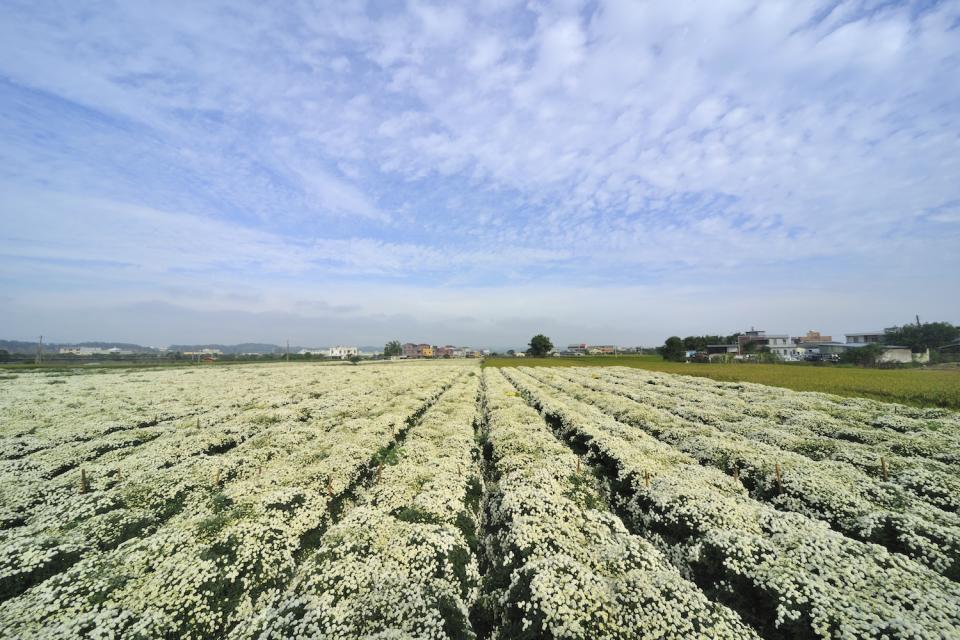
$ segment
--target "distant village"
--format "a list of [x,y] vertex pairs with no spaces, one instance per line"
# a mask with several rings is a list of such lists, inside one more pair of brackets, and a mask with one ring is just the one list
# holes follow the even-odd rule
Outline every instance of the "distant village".
[[[881,330],[847,332],[840,341],[813,329],[801,336],[751,329],[729,335],[671,336],[660,348],[606,344],[572,343],[563,348],[552,346],[546,336],[538,336],[546,341],[545,349],[537,352],[550,357],[645,355],[660,354],[665,360],[696,362],[838,362],[859,363],[864,360],[872,364],[923,364],[956,359],[960,352],[960,331],[949,323],[922,323],[918,322]],[[425,343],[391,341],[383,347],[339,345],[324,347],[283,346],[265,343],[175,345],[152,347],[123,343],[44,344],[42,338],[37,342],[0,340],[0,362],[52,359],[67,360],[172,360],[191,359],[197,361],[252,359],[332,359],[336,360],[385,359],[395,360],[481,358],[486,356],[526,358],[533,350],[509,350],[498,352],[483,348]]]
[[[749,360],[759,353],[770,353],[784,361],[821,360],[838,360],[846,350],[872,344],[882,344],[881,361],[886,362],[926,362],[930,355],[911,353],[910,347],[884,344],[885,331],[866,331],[845,334],[842,342],[833,340],[832,336],[822,334],[818,331],[808,331],[805,336],[792,337],[788,334],[775,334],[752,329],[736,335],[735,342],[720,344],[707,344],[705,348],[685,348],[684,355],[685,359],[729,360]],[[401,345],[402,353],[390,359],[422,359],[477,358],[491,355],[490,349],[475,349],[471,347],[408,342]],[[549,356],[566,357],[638,354],[652,352],[648,347],[623,347],[607,344],[576,343],[568,345],[565,349],[551,351]],[[383,351],[363,350],[355,346],[339,345],[325,348],[300,348],[295,355],[345,360],[355,356],[367,358],[383,356]],[[87,356],[115,356],[134,355],[134,351],[114,347],[110,348],[79,346],[59,347],[59,355]],[[193,351],[178,352],[185,358],[216,359],[223,355],[222,349],[204,348]],[[511,350],[502,355],[525,358],[525,352]],[[241,353],[240,356],[259,356],[263,353]]]
[[908,346],[885,344],[886,330],[856,332],[844,334],[845,341],[834,341],[832,336],[822,334],[818,331],[808,331],[805,336],[792,337],[788,334],[772,334],[762,330],[751,329],[736,336],[736,341],[726,344],[707,344],[705,349],[685,349],[685,358],[693,359],[723,360],[727,359],[740,360],[753,358],[758,353],[769,353],[783,361],[838,361],[846,351],[876,344],[882,351],[877,361],[891,363],[929,362],[929,353],[913,353]]

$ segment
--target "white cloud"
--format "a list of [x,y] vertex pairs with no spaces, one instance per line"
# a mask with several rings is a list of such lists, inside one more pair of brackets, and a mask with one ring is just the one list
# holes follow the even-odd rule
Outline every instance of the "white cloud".
[[[9,107],[0,118],[0,173],[6,181],[0,233],[9,260],[47,261],[45,288],[131,286],[174,292],[182,270],[207,287],[260,294],[313,278],[319,285],[307,291],[372,292],[380,285],[421,287],[412,294],[483,315],[469,300],[511,301],[503,318],[523,316],[523,303],[567,314],[585,287],[631,296],[641,284],[676,317],[694,308],[674,292],[716,277],[729,283],[741,316],[762,311],[745,292],[761,271],[795,284],[814,268],[824,283],[857,282],[861,308],[880,287],[864,273],[895,267],[903,276],[882,281],[891,297],[952,286],[951,274],[959,270],[955,208],[960,198],[960,84],[955,83],[960,5],[949,2],[928,6],[808,2],[639,3],[611,1],[592,3],[411,4],[386,8],[343,3],[303,5],[121,3],[113,10],[5,5],[0,11],[0,91]],[[507,290],[537,282],[548,284],[557,304]],[[56,261],[89,261],[92,245],[98,258],[121,266],[64,267]],[[481,284],[491,293],[465,299],[451,290]],[[608,322],[602,305],[584,307],[598,325]],[[857,306],[836,304],[817,313],[854,314]]]

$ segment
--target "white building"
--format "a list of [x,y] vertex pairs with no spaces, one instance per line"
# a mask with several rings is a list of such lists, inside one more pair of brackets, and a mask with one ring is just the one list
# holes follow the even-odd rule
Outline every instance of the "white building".
[[783,334],[767,334],[766,331],[751,329],[737,337],[738,352],[742,354],[748,351],[747,345],[752,343],[758,349],[766,346],[771,353],[781,357],[788,357],[794,355],[794,345],[789,335]]
[[328,356],[334,358],[346,359],[352,356],[359,355],[359,351],[357,347],[338,346],[332,347],[328,350]]
[[112,353],[120,353],[120,350],[116,348],[108,350],[97,347],[62,347],[58,350],[60,354],[69,355],[85,356],[96,355],[104,355]]
[[864,344],[879,343],[883,341],[885,337],[885,332],[881,331],[872,331],[868,332],[862,332],[845,334],[847,344]]

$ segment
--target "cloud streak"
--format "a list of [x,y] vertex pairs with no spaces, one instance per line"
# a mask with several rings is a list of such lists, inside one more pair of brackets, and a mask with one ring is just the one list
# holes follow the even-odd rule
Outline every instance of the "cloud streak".
[[[584,290],[602,290],[606,301],[646,291],[678,325],[691,308],[678,294],[721,280],[744,325],[752,323],[754,286],[780,291],[816,274],[819,293],[858,301],[811,313],[810,322],[839,333],[857,306],[879,309],[878,296],[908,297],[926,314],[958,320],[960,295],[916,299],[915,292],[956,290],[960,159],[959,4],[831,2],[675,4],[606,1],[593,3],[532,3],[283,5],[184,3],[162,9],[141,2],[37,8],[29,3],[6,3],[0,15],[0,167],[1,265],[14,300],[32,290],[47,301],[83,290],[122,303],[174,300],[189,273],[190,288],[218,292],[226,302],[245,292],[249,312],[274,312],[272,292],[296,290],[301,298],[377,298],[382,303],[362,306],[367,315],[405,313],[427,324],[431,311],[390,290],[466,306],[459,289],[507,309],[502,317],[541,318],[526,297],[507,293],[540,286],[565,303],[548,307],[563,316]],[[601,304],[580,326],[613,326]],[[637,340],[658,340],[655,328],[637,328]],[[489,325],[492,340],[506,332],[501,325]]]

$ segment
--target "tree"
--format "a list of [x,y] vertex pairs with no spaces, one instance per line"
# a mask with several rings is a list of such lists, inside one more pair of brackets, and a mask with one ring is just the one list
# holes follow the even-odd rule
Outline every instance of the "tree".
[[356,365],[361,361],[361,357],[358,355],[351,355],[348,359],[351,364]]
[[392,340],[385,344],[383,356],[387,357],[398,356],[402,355],[403,351],[401,344],[396,340]]
[[960,327],[955,326],[948,322],[932,322],[919,324],[908,324],[886,330],[884,340],[886,344],[910,347],[911,351],[915,353],[921,353],[929,349],[933,350],[941,347],[960,337]]
[[553,349],[553,345],[550,339],[546,336],[542,334],[537,334],[530,340],[529,347],[526,354],[536,357],[541,357],[545,356]]
[[665,360],[672,361],[683,361],[685,358],[685,351],[683,342],[679,336],[670,336],[665,342],[664,346],[656,348],[658,352]]
[[875,343],[871,343],[861,347],[849,348],[841,355],[841,362],[856,364],[862,366],[874,366],[879,360],[883,353],[884,349],[882,345]]

